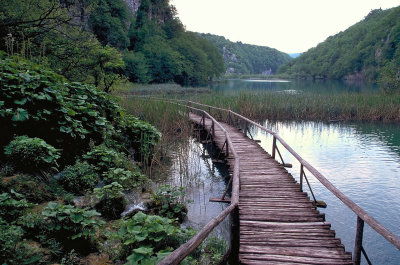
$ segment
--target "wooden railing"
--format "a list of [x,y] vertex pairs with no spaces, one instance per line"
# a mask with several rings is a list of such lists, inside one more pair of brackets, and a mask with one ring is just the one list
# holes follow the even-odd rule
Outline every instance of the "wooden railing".
[[[281,159],[283,166],[291,167],[291,164],[285,164],[277,146],[277,140],[300,163],[300,190],[302,190],[303,180],[305,176],[304,167],[323,185],[357,215],[357,224],[353,257],[354,264],[360,264],[361,258],[361,253],[364,255],[368,263],[371,264],[362,244],[364,223],[366,223],[383,237],[400,250],[400,238],[391,232],[339,190],[316,169],[312,166],[298,154],[276,133],[253,121],[233,111],[191,101],[151,98],[152,99],[158,100],[184,106],[189,110],[200,112],[204,122],[206,117],[212,120],[212,129],[216,125],[220,127],[225,133],[227,148],[231,150],[235,159],[234,168],[232,179],[232,190],[231,205],[222,212],[205,226],[198,234],[172,253],[160,263],[164,265],[169,264],[177,264],[193,251],[221,221],[234,210],[238,206],[240,181],[239,176],[239,159],[233,147],[232,142],[228,134],[218,121],[211,116],[211,110],[217,111],[217,115],[222,119],[229,124],[233,122],[233,116],[244,122],[244,132],[247,136],[248,125],[250,124],[273,136],[272,150],[271,155],[274,159],[277,151]],[[194,105],[207,109],[208,112],[191,106]],[[224,117],[223,113],[227,114]],[[309,184],[306,178],[308,186]],[[312,194],[315,200],[315,196]]]
[[[202,118],[203,125],[204,125],[206,116],[212,123],[211,128],[213,135],[215,132],[215,126],[217,126],[225,133],[226,150],[230,150],[231,154],[234,159],[234,166],[232,178],[232,189],[231,202],[229,206],[217,216],[214,218],[193,237],[189,241],[182,245],[165,258],[158,264],[163,265],[179,264],[184,258],[190,254],[202,243],[218,224],[219,224],[230,214],[236,210],[237,212],[237,208],[239,200],[239,185],[240,187],[239,178],[239,167],[240,163],[239,158],[233,146],[231,139],[229,135],[221,124],[213,118],[210,114],[203,110],[192,107],[187,105],[186,107],[188,110],[198,112]],[[175,102],[175,104],[182,105]]]
[[[397,248],[400,250],[400,238],[398,237],[386,228],[355,203],[338,189],[316,169],[305,160],[298,154],[276,133],[253,121],[233,111],[208,105],[190,101],[186,104],[195,105],[206,108],[210,111],[212,109],[220,112],[222,111],[227,113],[227,118],[226,122],[230,123],[232,120],[232,115],[245,122],[245,135],[249,124],[250,124],[273,136],[273,140],[271,156],[275,158],[277,150],[282,162],[282,164],[291,167],[291,164],[285,164],[281,155],[280,154],[276,144],[278,140],[286,149],[289,153],[293,155],[300,164],[300,189],[302,190],[303,175],[305,177],[304,167],[323,185],[357,215],[357,224],[353,257],[354,264],[360,264],[361,256],[361,252],[365,257],[369,265],[370,263],[369,259],[362,244],[364,222],[368,224],[373,229]],[[218,114],[222,117],[224,115]]]

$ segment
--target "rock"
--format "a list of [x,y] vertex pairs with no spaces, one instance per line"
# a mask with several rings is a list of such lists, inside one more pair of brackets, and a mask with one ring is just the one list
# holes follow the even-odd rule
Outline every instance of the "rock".
[[86,207],[93,208],[100,200],[94,195],[84,195],[86,196],[82,196],[74,198],[73,201],[74,205],[79,208],[88,208]]

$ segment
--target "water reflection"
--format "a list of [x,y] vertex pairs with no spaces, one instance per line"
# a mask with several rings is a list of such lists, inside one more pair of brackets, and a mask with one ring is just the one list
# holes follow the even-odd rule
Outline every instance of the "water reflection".
[[[399,125],[393,124],[335,123],[301,122],[272,122],[266,121],[264,125],[276,132],[297,152],[320,172],[339,189],[396,235],[400,236],[400,131]],[[317,199],[327,202],[328,208],[322,210],[344,244],[347,251],[352,251],[354,243],[356,216],[333,195],[329,192],[314,178],[307,172],[312,187]],[[398,264],[400,257],[400,252],[374,231],[366,225],[364,236],[364,246],[371,259],[373,264]],[[293,163],[293,169],[289,170],[298,180],[300,164],[279,144],[278,146],[286,163]],[[273,139],[253,127],[252,134],[257,139],[262,140],[261,145],[270,153]]]
[[[213,202],[209,202],[209,198],[214,198],[219,197],[224,193],[229,174],[228,169],[225,165],[217,164],[213,164],[210,155],[211,149],[192,138],[181,143],[177,143],[173,149],[172,154],[173,162],[170,171],[170,178],[162,184],[168,184],[174,186],[184,187],[188,200],[192,201],[188,206],[188,217],[182,225],[189,226],[196,229],[200,229],[205,225],[213,218],[226,208],[226,204]],[[228,217],[214,230],[214,234],[229,241],[230,227]]]
[[227,94],[238,93],[245,91],[282,91],[291,90],[316,93],[327,93],[350,92],[358,93],[375,91],[379,90],[375,84],[359,82],[352,82],[336,80],[290,80],[289,82],[286,80],[251,80],[231,79],[213,83],[209,86],[215,91]]

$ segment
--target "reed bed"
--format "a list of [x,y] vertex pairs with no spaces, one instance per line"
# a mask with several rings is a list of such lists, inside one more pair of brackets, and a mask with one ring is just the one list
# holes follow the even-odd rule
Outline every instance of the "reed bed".
[[392,94],[387,94],[378,92],[364,93],[325,93],[321,94],[302,92],[304,93],[268,92],[242,92],[238,94],[226,94],[216,93],[208,95],[197,95],[184,98],[206,104],[220,107],[230,109],[252,119],[293,120],[316,120],[329,121],[333,120],[374,121],[396,122],[400,121],[400,93]]

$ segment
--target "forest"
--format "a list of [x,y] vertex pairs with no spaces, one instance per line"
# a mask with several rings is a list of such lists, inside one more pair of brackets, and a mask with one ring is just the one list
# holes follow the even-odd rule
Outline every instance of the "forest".
[[[135,15],[129,12],[125,2],[121,0],[3,0],[0,6],[0,173],[0,264],[156,264],[175,249],[194,235],[194,229],[179,226],[187,212],[184,192],[177,187],[161,186],[155,191],[152,187],[152,180],[147,173],[162,135],[158,129],[133,115],[121,106],[121,100],[112,93],[119,82],[164,83],[173,82],[190,85],[201,84],[224,73],[224,62],[216,47],[208,41],[186,31],[167,0],[144,0]],[[223,241],[211,238],[211,248],[205,244],[185,260],[186,264],[198,264],[203,258],[209,262],[222,256],[215,248]],[[146,194],[146,211],[123,213],[128,205],[126,194]]]
[[391,91],[400,88],[400,7],[396,7],[388,10],[372,10],[363,20],[344,31],[330,37],[326,40],[279,69],[278,73],[297,78],[316,79],[357,79],[372,82],[378,82],[383,89]]
[[127,79],[132,82],[149,83],[162,83],[173,82],[183,85],[196,85],[203,84],[215,77],[219,76],[225,72],[224,62],[219,52],[210,42],[190,32],[186,32],[181,22],[176,16],[176,11],[167,0],[160,1],[154,0],[144,0],[135,14],[130,12],[124,0],[74,0],[52,1],[36,0],[12,1],[7,0],[2,2],[0,9],[0,49],[6,51],[10,54],[16,54],[40,64],[45,65],[72,81],[86,82],[102,88],[107,92],[120,80]]
[[291,57],[287,54],[272,48],[247,44],[240,42],[232,42],[221,36],[209,34],[199,34],[217,46],[220,52],[223,56],[227,70],[226,74],[240,74],[244,75],[249,74],[257,74],[270,75],[275,73],[279,67],[291,61]]

